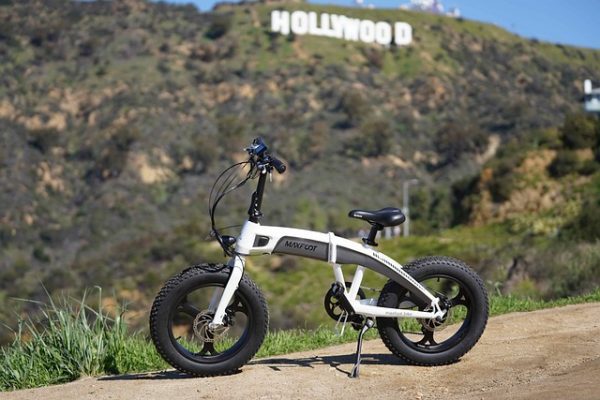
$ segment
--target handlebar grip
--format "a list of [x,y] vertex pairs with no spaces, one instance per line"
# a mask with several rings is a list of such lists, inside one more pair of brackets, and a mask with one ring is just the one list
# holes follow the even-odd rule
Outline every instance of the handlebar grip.
[[278,159],[274,157],[271,157],[271,164],[277,171],[280,174],[284,173],[286,170],[286,166],[283,162]]

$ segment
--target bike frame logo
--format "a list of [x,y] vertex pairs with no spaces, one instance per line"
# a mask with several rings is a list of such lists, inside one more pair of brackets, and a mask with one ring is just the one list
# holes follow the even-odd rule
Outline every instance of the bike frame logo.
[[412,41],[412,26],[404,22],[395,22],[393,25],[384,21],[377,22],[347,17],[343,15],[300,11],[290,11],[274,10],[271,14],[271,30],[286,35],[292,33],[296,35],[309,35],[330,37],[367,43],[377,43],[383,45],[389,45],[393,43],[399,46],[409,45]]

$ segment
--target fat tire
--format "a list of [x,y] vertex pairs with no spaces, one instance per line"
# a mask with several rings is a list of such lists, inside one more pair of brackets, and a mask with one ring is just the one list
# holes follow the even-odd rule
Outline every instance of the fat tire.
[[[426,366],[444,365],[456,362],[474,346],[482,335],[487,323],[489,312],[489,302],[486,288],[480,277],[462,261],[449,257],[434,256],[415,260],[405,266],[404,270],[418,281],[430,274],[446,274],[458,280],[470,290],[472,296],[473,310],[472,319],[469,329],[461,340],[454,346],[442,352],[436,353],[421,352],[410,347],[401,339],[398,325],[395,318],[377,318],[377,326],[381,339],[389,350],[398,357],[413,365]],[[378,306],[396,308],[397,294],[406,290],[390,279],[383,288],[378,301]]]
[[217,363],[206,363],[194,362],[180,353],[171,341],[169,329],[169,320],[172,310],[181,294],[200,284],[207,283],[226,283],[230,275],[230,267],[220,264],[202,264],[188,268],[167,281],[153,302],[149,320],[151,338],[160,356],[168,363],[179,371],[195,376],[204,377],[230,374],[236,372],[254,356],[262,344],[268,330],[269,315],[267,305],[264,297],[257,285],[244,273],[237,290],[241,291],[246,299],[254,317],[251,324],[248,338],[241,348],[229,358]]

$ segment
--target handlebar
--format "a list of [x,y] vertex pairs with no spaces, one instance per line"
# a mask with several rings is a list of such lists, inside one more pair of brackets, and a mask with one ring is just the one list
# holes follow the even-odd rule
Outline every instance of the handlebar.
[[286,171],[286,166],[283,162],[278,159],[274,157],[270,157],[271,164],[280,175]]
[[267,153],[268,148],[262,139],[259,137],[254,139],[252,143],[246,150],[251,157],[255,157],[260,164],[264,165],[268,168],[274,168],[280,175],[286,171],[286,165],[280,160],[272,156]]

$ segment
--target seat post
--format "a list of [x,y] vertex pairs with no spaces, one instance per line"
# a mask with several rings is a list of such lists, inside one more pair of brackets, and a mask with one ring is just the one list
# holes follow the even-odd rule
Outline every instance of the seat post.
[[372,225],[371,223],[371,228],[369,234],[367,238],[362,238],[362,241],[366,244],[370,246],[374,246],[375,247],[379,245],[375,241],[377,233],[377,232],[383,230],[383,226],[379,224],[375,223],[373,223]]

